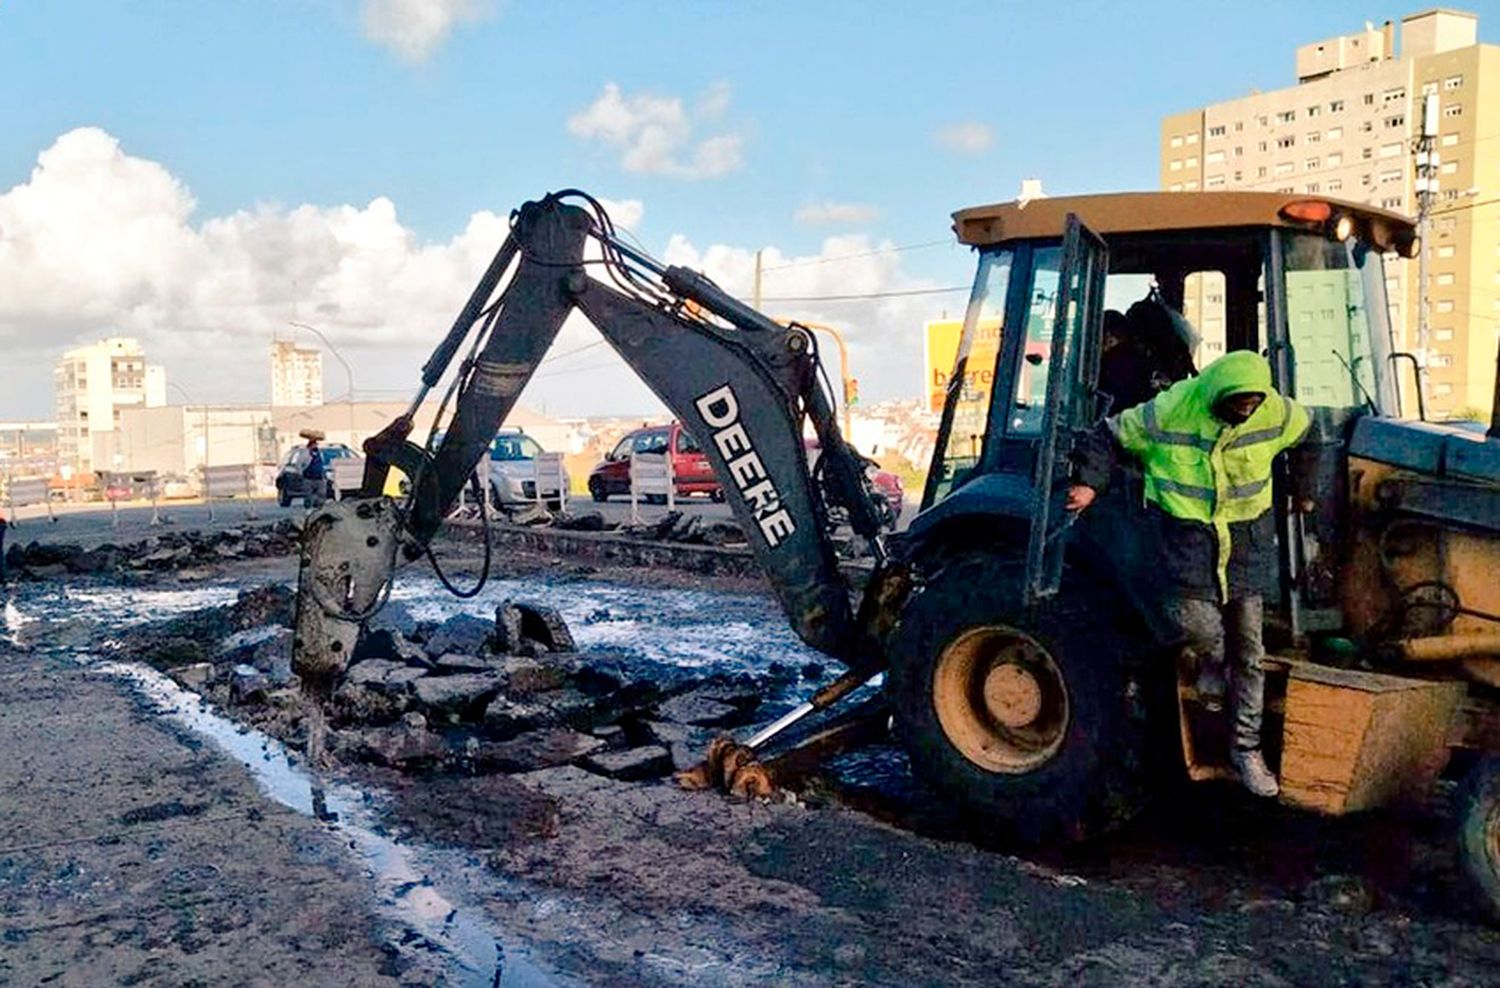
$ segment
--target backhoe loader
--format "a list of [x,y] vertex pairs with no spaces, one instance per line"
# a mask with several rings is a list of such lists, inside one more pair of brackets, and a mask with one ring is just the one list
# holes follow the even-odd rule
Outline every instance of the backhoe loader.
[[[1166,628],[1138,473],[1121,463],[1105,497],[1081,516],[1064,510],[1073,447],[1111,413],[1114,397],[1099,388],[1105,310],[1147,297],[1200,323],[1206,346],[1265,353],[1278,389],[1310,409],[1314,511],[1294,511],[1280,480],[1275,504],[1280,596],[1267,602],[1269,661],[1267,744],[1287,805],[1336,816],[1423,795],[1444,775],[1460,775],[1461,856],[1484,905],[1500,915],[1500,430],[1400,418],[1397,376],[1409,355],[1394,352],[1381,255],[1418,250],[1413,224],[1398,215],[1338,200],[1267,193],[1145,193],[1045,199],[965,209],[953,215],[958,240],[975,249],[979,263],[920,511],[902,534],[884,535],[862,460],[842,438],[812,332],[767,318],[692,270],[665,266],[622,241],[595,199],[570,191],[527,203],[453,327],[426,364],[412,410],[368,442],[364,491],[309,516],[301,564],[295,666],[313,689],[336,681],[366,621],[388,597],[397,565],[420,557],[569,313],[581,311],[675,414],[706,452],[791,625],[803,641],[849,668],[838,681],[743,744],[721,743],[709,775],[757,792],[755,753],[802,716],[831,706],[877,674],[917,776],[982,827],[1025,841],[1076,840],[1107,832],[1178,775],[1207,780],[1226,774],[1222,726],[1178,669],[1181,646]],[[834,509],[873,547],[875,570],[857,601],[837,566],[826,522]],[[468,342],[445,399],[442,441],[412,442],[413,414]],[[390,468],[411,478],[405,498],[381,496]],[[822,446],[814,477],[803,449],[806,426]]]

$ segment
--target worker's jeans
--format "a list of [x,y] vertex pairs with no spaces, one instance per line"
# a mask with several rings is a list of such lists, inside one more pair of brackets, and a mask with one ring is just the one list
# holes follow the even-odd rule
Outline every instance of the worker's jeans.
[[1262,639],[1263,606],[1260,596],[1244,596],[1221,605],[1216,602],[1180,597],[1169,602],[1167,613],[1200,663],[1212,663],[1228,674],[1234,726],[1234,744],[1241,749],[1257,749],[1260,744],[1265,679],[1262,661],[1265,655]]

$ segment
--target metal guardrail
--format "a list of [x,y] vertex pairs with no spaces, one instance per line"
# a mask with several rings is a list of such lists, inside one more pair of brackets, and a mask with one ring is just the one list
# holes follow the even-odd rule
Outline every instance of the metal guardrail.
[[227,499],[244,496],[247,506],[246,517],[252,519],[258,517],[254,502],[255,484],[255,464],[235,464],[220,466],[205,466],[199,468],[204,499],[209,509],[209,521],[215,521],[214,499]]
[[632,524],[642,524],[638,501],[643,497],[664,496],[669,509],[675,508],[675,483],[672,460],[669,453],[631,453],[629,468],[631,515]]
[[119,522],[118,509],[119,491],[127,491],[127,501],[143,496],[150,500],[152,509],[150,524],[153,528],[162,524],[159,506],[162,483],[159,474],[155,471],[118,472],[114,471],[97,471],[97,476],[106,499],[111,507],[111,528],[118,528]]
[[560,507],[565,509],[569,494],[569,487],[563,454],[555,452],[541,452],[533,461],[535,499],[539,504],[552,499],[547,497],[547,493],[555,493]]
[[7,485],[7,498],[9,506],[9,525],[19,526],[18,509],[38,504],[46,505],[49,521],[57,522],[52,510],[50,495],[50,480],[44,476],[32,478],[11,478]]
[[335,499],[342,499],[344,491],[356,491],[362,487],[365,462],[363,457],[339,457],[331,460],[329,467],[329,476],[332,481]]

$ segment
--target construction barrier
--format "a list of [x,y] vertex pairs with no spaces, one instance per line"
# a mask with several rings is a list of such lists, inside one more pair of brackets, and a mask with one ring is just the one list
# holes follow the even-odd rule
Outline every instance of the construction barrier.
[[209,508],[209,521],[215,521],[214,499],[226,499],[243,496],[246,500],[247,508],[246,517],[252,519],[258,517],[254,500],[254,480],[255,466],[251,464],[200,467],[203,497]]
[[331,460],[329,466],[329,475],[333,485],[335,499],[342,499],[346,491],[351,492],[359,490],[363,484],[365,461],[363,457],[339,457]]
[[630,485],[631,518],[633,524],[642,524],[639,509],[639,500],[654,497],[664,497],[669,509],[675,508],[675,481],[671,456],[667,453],[646,453],[632,452],[630,459],[629,473]]
[[569,487],[563,454],[555,452],[542,452],[533,460],[534,476],[534,490],[537,502],[542,503],[550,499],[546,494],[555,493],[560,508],[565,509],[569,493]]
[[132,500],[143,497],[149,498],[152,507],[151,526],[159,526],[162,522],[159,511],[160,479],[156,471],[127,472],[99,471],[97,475],[105,497],[111,507],[111,528],[118,528],[118,504],[122,490],[126,495],[125,500]]
[[44,476],[34,478],[12,478],[7,485],[7,499],[10,507],[8,523],[13,526],[19,526],[18,508],[39,504],[45,504],[49,519],[55,523],[56,519],[52,511],[49,479]]

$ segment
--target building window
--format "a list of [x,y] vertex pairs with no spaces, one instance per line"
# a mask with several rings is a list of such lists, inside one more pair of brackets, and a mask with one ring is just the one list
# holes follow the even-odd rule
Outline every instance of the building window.
[[1402,201],[1401,197],[1388,197],[1381,200],[1380,204],[1382,208],[1394,210],[1400,209],[1402,205]]
[[1288,135],[1277,139],[1276,143],[1278,148],[1289,148],[1295,145],[1295,135]]
[[1327,189],[1331,192],[1336,192],[1342,189],[1342,179],[1332,179],[1327,182]]
[[1333,141],[1340,140],[1343,135],[1342,127],[1332,127],[1334,128],[1329,128],[1326,134],[1328,140]]
[[1276,191],[1281,194],[1290,194],[1294,192],[1294,187],[1290,186],[1286,186],[1282,187],[1279,187]]
[[1402,172],[1399,170],[1388,170],[1380,173],[1379,180],[1381,184],[1386,184],[1400,182],[1402,178]]
[[1221,174],[1207,179],[1205,183],[1205,188],[1222,188],[1225,184],[1225,178]]
[[1198,133],[1188,133],[1185,137],[1186,144],[1190,145],[1194,145],[1198,143]]
[[1329,103],[1329,111],[1332,113],[1342,112],[1345,108],[1345,104],[1343,100],[1334,100]]
[[1384,158],[1398,157],[1403,154],[1404,148],[1402,143],[1396,142],[1382,145],[1379,152],[1379,157]]
[[1235,171],[1233,174],[1233,181],[1238,182],[1243,180],[1243,171]]
[[1447,258],[1455,256],[1455,247],[1452,245],[1444,245],[1437,248],[1436,256],[1440,258]]
[[1310,171],[1319,169],[1321,163],[1319,158],[1314,157],[1306,159],[1305,164],[1305,169]]
[[1185,190],[1190,191],[1198,189],[1198,181],[1190,181],[1185,184]]
[[1452,355],[1433,353],[1430,357],[1430,365],[1436,367],[1447,367],[1452,365]]
[[1428,82],[1423,84],[1421,91],[1422,95],[1424,96],[1436,94],[1438,89],[1438,84],[1435,82]]
[[1326,161],[1328,167],[1339,167],[1342,163],[1342,154],[1338,152],[1328,154]]
[[1462,104],[1454,104],[1443,108],[1442,113],[1445,118],[1456,118],[1462,115]]
[[1382,103],[1387,105],[1405,98],[1406,92],[1404,88],[1397,88],[1384,91],[1382,95]]
[[1205,155],[1204,160],[1205,164],[1215,164],[1222,163],[1226,156],[1224,150],[1216,150],[1210,152]]
[[1435,303],[1436,311],[1440,313],[1450,313],[1454,311],[1455,304],[1453,300],[1440,300]]
[[1170,186],[1169,191],[1174,192],[1178,192],[1182,191],[1182,183],[1175,183]]
[[1405,120],[1404,115],[1396,115],[1385,119],[1384,124],[1385,128],[1397,128],[1405,126]]
[[1236,146],[1233,150],[1233,155],[1236,157],[1243,157],[1243,146]]
[[1463,75],[1447,77],[1443,82],[1443,89],[1450,91],[1460,89],[1463,85]]
[[1180,171],[1182,167],[1181,159],[1173,159],[1169,164],[1169,171]]
[[[1454,333],[1452,329],[1436,329],[1434,332],[1434,340],[1444,342],[1453,340]],[[1450,311],[1452,307],[1451,301],[1448,305]]]
[[1312,105],[1307,108],[1306,113],[1307,117],[1314,117],[1320,114],[1320,106],[1316,105]]
[[1276,119],[1278,123],[1288,123],[1293,122],[1296,118],[1295,110],[1277,112]]
[[1305,138],[1306,143],[1317,143],[1320,141],[1321,137],[1320,133],[1316,131],[1308,133]]
[[1226,127],[1222,125],[1217,125],[1208,129],[1208,137],[1212,138],[1225,136],[1226,131]]
[[1451,161],[1442,164],[1440,170],[1442,174],[1453,174],[1457,172],[1459,163]]
[[1452,385],[1447,383],[1435,383],[1433,386],[1433,393],[1436,395],[1448,395],[1452,393]]
[[1268,173],[1268,170],[1266,166],[1260,166],[1257,170],[1257,177],[1260,178],[1266,177]]
[[1361,122],[1360,127],[1361,132],[1368,133],[1373,131],[1373,122],[1368,120]]
[[1279,176],[1282,175],[1291,174],[1294,170],[1295,165],[1291,162],[1280,162],[1275,167],[1275,174]]
[[1320,192],[1320,187],[1319,183],[1308,183],[1304,189],[1305,192],[1311,194],[1315,194]]
[[1192,169],[1197,167],[1199,162],[1198,158],[1196,156],[1192,156],[1185,159],[1184,166],[1185,168]]
[[1173,136],[1170,140],[1170,148],[1180,148],[1183,142],[1181,136]]
[[1265,115],[1259,115],[1257,118],[1257,122],[1259,126],[1264,127],[1268,125],[1268,117]]
[[1244,128],[1244,124],[1243,121],[1237,121],[1234,125],[1234,130],[1237,132],[1242,132]]
[[1435,280],[1437,285],[1452,285],[1455,281],[1455,275],[1450,272],[1445,272],[1437,275]]
[[1459,141],[1459,135],[1455,133],[1452,133],[1441,136],[1441,146],[1448,147],[1456,145]]
[[1375,95],[1372,93],[1368,93],[1363,95],[1363,104],[1369,106],[1374,105],[1375,101]]

